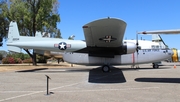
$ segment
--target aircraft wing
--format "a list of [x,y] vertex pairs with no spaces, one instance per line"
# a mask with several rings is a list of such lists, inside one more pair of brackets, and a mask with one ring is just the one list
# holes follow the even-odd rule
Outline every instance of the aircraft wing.
[[108,18],[104,19],[96,20],[94,21],[84,25],[83,28],[86,42],[87,46],[94,47],[118,47],[122,44],[123,38],[125,32],[126,24],[125,22],[119,19],[111,18]]
[[138,34],[180,34],[180,29],[176,29],[172,30],[160,30],[150,31],[146,31],[138,32]]
[[107,19],[102,19],[96,20],[84,25],[83,27],[83,31],[84,31],[86,45],[87,47],[76,52],[87,53],[90,55],[88,56],[105,57],[114,57],[114,55],[119,54],[125,53],[126,51],[127,50],[123,50],[125,52],[122,52],[122,50],[120,47],[122,47],[123,43],[123,39],[126,27],[126,22],[123,21],[119,19],[111,18],[105,18]]

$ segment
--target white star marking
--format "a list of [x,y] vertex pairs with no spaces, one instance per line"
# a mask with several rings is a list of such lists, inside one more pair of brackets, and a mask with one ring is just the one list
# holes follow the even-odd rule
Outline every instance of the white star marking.
[[63,42],[60,46],[61,49],[65,49],[65,48],[66,44],[65,46]]

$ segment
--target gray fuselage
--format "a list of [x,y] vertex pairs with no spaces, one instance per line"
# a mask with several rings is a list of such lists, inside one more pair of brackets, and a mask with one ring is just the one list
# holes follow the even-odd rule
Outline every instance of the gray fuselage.
[[139,50],[137,55],[137,52],[130,54],[121,55],[117,55],[113,58],[94,57],[87,55],[89,54],[77,53],[64,53],[63,56],[64,60],[70,63],[88,65],[119,65],[127,65],[142,64],[146,63],[155,62],[161,61],[168,58],[172,56],[172,52],[171,50],[167,50],[153,49],[154,50],[148,49],[142,49],[144,50]]

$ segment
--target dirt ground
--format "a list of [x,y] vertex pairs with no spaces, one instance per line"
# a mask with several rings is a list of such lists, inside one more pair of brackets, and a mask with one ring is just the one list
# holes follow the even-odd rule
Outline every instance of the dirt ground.
[[27,70],[41,68],[61,68],[70,67],[71,65],[72,64],[64,63],[62,64],[37,64],[37,66],[33,66],[32,64],[0,64],[0,72],[14,71],[23,70]]

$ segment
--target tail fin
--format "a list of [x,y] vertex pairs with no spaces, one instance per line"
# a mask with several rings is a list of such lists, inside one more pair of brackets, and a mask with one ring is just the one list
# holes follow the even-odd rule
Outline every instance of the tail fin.
[[[20,34],[19,36],[19,31],[17,25],[18,24],[14,21],[11,21],[9,27],[8,35],[8,39],[7,43],[13,43],[13,40],[19,40]],[[21,52],[21,48],[14,46],[12,46],[7,44],[7,47],[9,51],[17,52],[20,53]]]
[[14,21],[11,21],[9,26],[8,37],[8,43],[14,42],[12,41],[15,40],[19,39],[19,35],[20,37],[19,32],[17,25],[18,24]]

